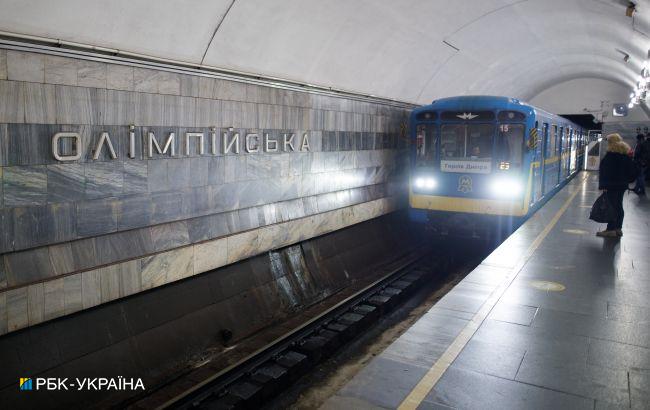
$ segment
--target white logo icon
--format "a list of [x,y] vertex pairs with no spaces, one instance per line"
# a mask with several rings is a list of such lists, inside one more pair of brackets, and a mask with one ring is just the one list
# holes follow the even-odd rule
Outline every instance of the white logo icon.
[[477,115],[475,115],[470,112],[471,113],[464,113],[461,115],[457,115],[458,118],[465,120],[471,120],[479,116]]

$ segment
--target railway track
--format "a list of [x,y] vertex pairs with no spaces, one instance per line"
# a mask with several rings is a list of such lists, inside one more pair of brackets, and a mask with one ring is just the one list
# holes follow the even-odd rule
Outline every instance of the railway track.
[[[405,261],[384,274],[377,280],[313,318],[299,327],[284,335],[235,364],[199,382],[188,382],[189,387],[170,396],[158,409],[245,409],[258,408],[286,389],[320,363],[328,358],[341,347],[350,342],[382,317],[402,304],[427,280],[434,279],[449,266],[450,258],[443,256],[443,252],[429,250]],[[139,408],[137,404],[131,408]]]

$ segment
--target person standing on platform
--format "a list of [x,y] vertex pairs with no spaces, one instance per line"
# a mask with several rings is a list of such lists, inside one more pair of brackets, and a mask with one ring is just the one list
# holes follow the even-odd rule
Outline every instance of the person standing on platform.
[[635,144],[633,159],[637,168],[638,175],[637,175],[635,187],[633,189],[634,192],[639,195],[642,196],[646,195],[645,188],[645,175],[647,164],[646,160],[647,156],[645,144],[645,136],[642,134],[638,134],[636,138],[636,146]]
[[646,181],[650,180],[650,133],[646,133],[645,138],[645,140],[643,144],[645,157],[646,164],[645,173],[645,177]]
[[599,173],[599,185],[598,189],[604,191],[609,203],[613,209],[614,219],[607,224],[606,230],[598,232],[596,236],[605,237],[619,237],[623,235],[622,228],[624,216],[623,201],[624,194],[628,189],[629,183],[636,179],[636,168],[634,163],[628,155],[631,149],[622,139],[620,135],[615,133],[607,136],[607,152],[600,164]]

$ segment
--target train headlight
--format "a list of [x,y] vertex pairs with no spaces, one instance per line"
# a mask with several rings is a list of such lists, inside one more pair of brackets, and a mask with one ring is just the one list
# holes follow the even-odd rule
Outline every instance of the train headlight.
[[435,179],[434,179],[430,177],[417,177],[414,181],[414,187],[418,189],[419,190],[432,190],[436,187],[437,183],[436,183]]
[[523,186],[521,182],[517,179],[513,178],[502,177],[498,177],[493,179],[491,183],[491,189],[494,194],[500,197],[514,198],[520,196],[523,190]]

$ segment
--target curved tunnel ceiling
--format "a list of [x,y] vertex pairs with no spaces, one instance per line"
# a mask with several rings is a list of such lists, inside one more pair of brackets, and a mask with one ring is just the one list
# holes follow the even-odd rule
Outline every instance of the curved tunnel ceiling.
[[[278,77],[425,104],[442,96],[472,93],[508,95],[530,100],[553,85],[580,78],[597,78],[632,87],[648,54],[650,26],[650,0],[639,0],[634,18],[625,17],[626,0],[472,0],[468,1],[374,0],[275,0],[215,0],[208,2],[184,0],[115,0],[99,4],[83,0],[0,0],[0,31],[72,41],[187,62]],[[623,62],[623,53],[630,54],[630,62]]]

